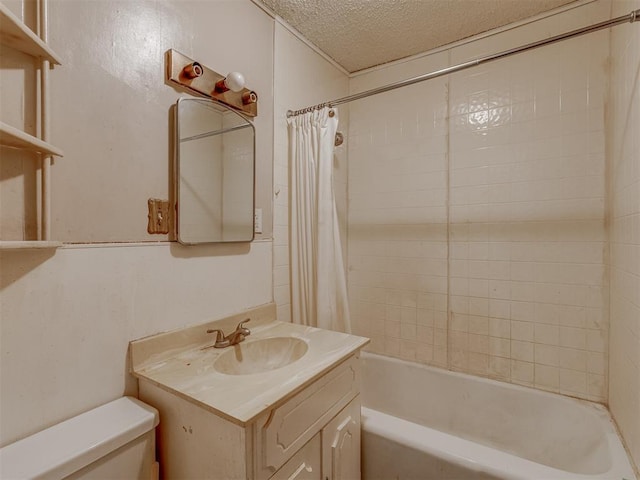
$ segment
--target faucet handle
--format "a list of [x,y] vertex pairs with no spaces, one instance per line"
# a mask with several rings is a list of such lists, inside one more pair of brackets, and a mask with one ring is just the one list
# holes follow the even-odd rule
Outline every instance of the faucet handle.
[[226,340],[225,336],[223,331],[219,329],[209,329],[205,332],[208,333],[216,333],[216,336],[215,345],[217,348],[225,342]]
[[245,324],[251,320],[252,319],[248,318],[239,323],[236,328],[236,331],[241,331],[242,335],[247,336],[251,333],[249,329],[243,326]]
[[208,334],[212,333],[216,333],[216,339],[222,339],[224,336],[224,334],[222,330],[218,329],[209,329],[205,332]]

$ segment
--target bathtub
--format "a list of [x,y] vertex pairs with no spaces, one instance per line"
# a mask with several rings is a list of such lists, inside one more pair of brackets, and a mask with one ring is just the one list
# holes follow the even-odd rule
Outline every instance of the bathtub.
[[533,389],[463,374],[456,373],[369,353],[362,353],[362,426],[362,468],[364,480],[470,480],[475,479],[532,480],[578,479],[636,480],[632,468],[607,410],[603,406]]

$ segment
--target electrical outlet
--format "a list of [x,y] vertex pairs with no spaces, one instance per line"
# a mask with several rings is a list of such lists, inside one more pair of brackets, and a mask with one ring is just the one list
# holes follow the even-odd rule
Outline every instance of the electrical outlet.
[[254,214],[254,233],[262,233],[262,209],[258,208],[256,208]]

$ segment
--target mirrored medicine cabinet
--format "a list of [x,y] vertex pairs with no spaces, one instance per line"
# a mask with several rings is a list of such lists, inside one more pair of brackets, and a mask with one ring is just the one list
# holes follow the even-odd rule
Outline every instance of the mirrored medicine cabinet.
[[177,103],[176,109],[175,168],[176,230],[178,242],[187,245],[224,242],[248,242],[254,239],[255,130],[253,124],[246,118],[227,106],[207,99],[181,98]]

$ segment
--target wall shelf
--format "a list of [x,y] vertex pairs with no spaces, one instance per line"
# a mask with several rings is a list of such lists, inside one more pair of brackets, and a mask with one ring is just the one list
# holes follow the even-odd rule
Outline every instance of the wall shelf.
[[22,131],[5,123],[0,121],[0,145],[5,146],[29,150],[41,153],[54,155],[60,157],[64,156],[62,150],[44,141]]
[[[40,69],[36,84],[35,99],[38,106],[35,111],[40,134],[34,136],[22,130],[0,121],[0,146],[15,148],[30,152],[40,153],[42,161],[38,168],[39,172],[41,198],[37,201],[38,217],[38,240],[0,240],[0,250],[19,249],[55,249],[63,245],[60,241],[50,241],[50,221],[51,217],[50,202],[50,178],[51,156],[64,156],[61,149],[49,143],[50,122],[49,117],[49,71],[53,66],[62,64],[60,59],[47,44],[47,0],[35,0],[36,16],[34,24],[38,25],[38,35],[6,6],[0,3],[0,43],[3,48],[2,55],[12,55],[18,60],[28,63],[19,52],[32,56],[31,60]],[[21,94],[25,95],[28,93],[23,86]],[[17,91],[20,92],[20,87],[16,86]],[[25,106],[23,101],[23,111]]]
[[55,249],[60,247],[63,245],[62,242],[54,241],[0,241],[0,250],[6,250],[29,249]]
[[51,63],[60,65],[61,61],[55,52],[4,5],[0,3],[0,42],[4,45],[6,45],[35,57],[46,59]]

